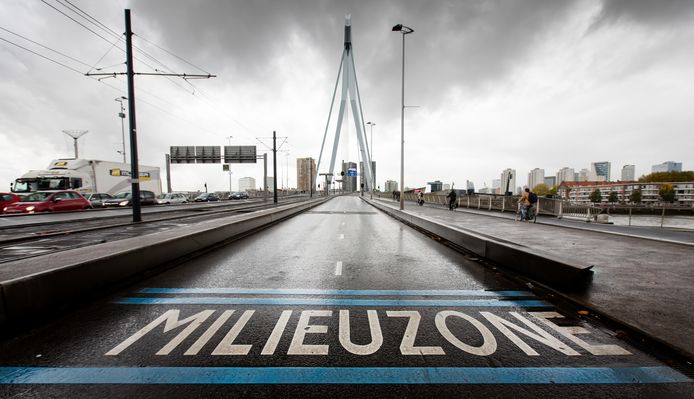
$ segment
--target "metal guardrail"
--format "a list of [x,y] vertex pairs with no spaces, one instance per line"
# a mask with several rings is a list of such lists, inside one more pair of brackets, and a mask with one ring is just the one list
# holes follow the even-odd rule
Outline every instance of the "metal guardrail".
[[[582,204],[570,204],[569,202],[557,199],[539,197],[536,206],[539,215],[554,216],[558,218],[569,217],[579,218],[588,221],[593,221],[597,215],[603,212],[602,208],[590,205]],[[486,195],[474,194],[472,195],[462,195],[457,197],[458,207],[465,208],[491,211],[512,212],[514,213],[518,211],[518,196]],[[427,193],[423,196],[425,203],[440,205],[444,208],[448,206],[447,192],[439,192],[435,193]],[[404,194],[404,201],[410,201],[415,202],[417,199],[417,194],[410,192]],[[380,198],[393,198],[391,193],[374,193]]]
[[[688,210],[691,208],[674,206],[648,207],[650,216],[639,215],[632,218],[632,211],[637,212],[642,211],[647,208],[629,205],[618,207],[622,211],[618,214],[614,213],[615,207],[597,206],[590,204],[576,204],[564,200],[542,197],[538,197],[537,209],[539,215],[553,216],[557,218],[573,218],[590,222],[599,221],[598,214],[608,214],[611,220],[618,220],[617,224],[632,226],[665,227],[691,230],[694,225],[694,218],[690,216],[677,216],[668,215],[667,212]],[[518,196],[508,196],[483,194],[463,195],[457,197],[458,207],[490,211],[513,212],[518,212]],[[443,209],[448,207],[447,196],[448,192],[424,193],[424,203],[435,206],[440,205]],[[373,195],[382,198],[396,200],[390,192],[377,192]],[[418,195],[412,192],[403,193],[405,200],[415,202]]]

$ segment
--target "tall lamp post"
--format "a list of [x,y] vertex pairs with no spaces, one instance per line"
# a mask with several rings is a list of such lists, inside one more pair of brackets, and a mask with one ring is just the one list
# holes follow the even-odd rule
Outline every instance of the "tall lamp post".
[[400,210],[404,210],[404,192],[405,188],[404,181],[404,109],[405,111],[404,99],[405,66],[405,35],[415,32],[414,30],[401,24],[393,25],[392,31],[402,33],[402,81],[401,88],[402,86],[401,105],[401,159],[400,194]]
[[370,144],[370,158],[372,163],[371,167],[372,173],[372,187],[370,187],[371,191],[371,193],[370,198],[373,199],[373,192],[375,184],[375,171],[373,167],[373,128],[376,124],[372,122],[367,122],[367,125],[370,125],[370,131],[371,135]]
[[117,98],[114,100],[120,103],[120,111],[118,115],[121,120],[122,134],[122,151],[119,151],[123,157],[123,163],[127,163],[126,158],[125,142],[124,127],[125,109],[123,104],[123,100],[127,100],[127,97],[123,96]]

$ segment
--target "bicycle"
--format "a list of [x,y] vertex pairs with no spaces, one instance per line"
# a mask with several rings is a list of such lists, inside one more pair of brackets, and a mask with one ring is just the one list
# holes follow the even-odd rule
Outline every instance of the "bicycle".
[[523,216],[523,206],[519,205],[516,215],[515,221],[524,221],[524,220],[528,222],[532,221],[532,223],[536,223],[537,213],[535,210],[535,206],[531,205],[526,208],[525,215],[525,219]]

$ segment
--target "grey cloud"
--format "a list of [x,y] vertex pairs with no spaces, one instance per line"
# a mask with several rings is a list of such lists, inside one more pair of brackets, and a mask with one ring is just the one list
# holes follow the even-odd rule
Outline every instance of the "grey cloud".
[[675,24],[688,23],[694,12],[694,2],[688,0],[604,0],[600,14],[596,16],[591,29],[596,29],[611,24],[628,21],[646,25],[653,25],[665,27],[671,27]]
[[[573,7],[574,1],[525,1],[521,2],[491,1],[379,1],[370,3],[338,1],[281,1],[264,0],[250,2],[200,1],[195,4],[195,13],[191,14],[189,8],[176,7],[165,1],[148,1],[133,4],[133,12],[151,28],[163,32],[164,46],[218,73],[232,74],[260,82],[271,79],[270,61],[288,51],[287,45],[290,32],[300,32],[309,38],[317,53],[335,59],[323,60],[329,65],[338,64],[341,51],[343,18],[347,12],[353,15],[355,53],[361,87],[370,87],[375,95],[390,93],[399,81],[400,39],[389,30],[396,22],[412,26],[416,32],[407,38],[408,73],[413,77],[408,91],[416,94],[420,102],[436,106],[444,90],[451,86],[479,87],[508,74],[527,57],[535,44],[551,32],[552,27],[562,22]],[[440,59],[442,53],[448,59]]]

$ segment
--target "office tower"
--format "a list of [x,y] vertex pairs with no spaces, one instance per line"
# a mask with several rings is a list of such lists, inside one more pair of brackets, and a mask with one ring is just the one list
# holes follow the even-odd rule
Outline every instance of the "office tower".
[[389,192],[398,191],[398,182],[391,180],[387,180],[385,183],[384,187],[384,191]]
[[313,158],[307,157],[309,158],[297,158],[297,189],[301,192],[308,192],[312,186],[314,192],[317,182],[312,180],[317,178],[316,174],[316,164]]
[[342,161],[342,172],[345,173],[341,176],[342,182],[342,190],[345,192],[354,192],[358,190],[357,183],[357,164],[354,162],[346,162]]
[[503,194],[510,193],[512,194],[515,189],[516,191],[516,171],[510,168],[503,171],[501,175],[501,190]]
[[250,177],[243,177],[238,180],[239,187],[239,191],[244,191],[255,190],[256,188],[256,181],[254,178]]
[[652,166],[652,173],[663,172],[681,172],[682,170],[682,163],[680,162],[666,161],[664,163]]
[[621,181],[635,181],[635,165],[624,165],[622,169],[621,176]]
[[607,161],[603,161],[601,162],[597,162],[591,163],[591,180],[596,181],[604,181],[609,182],[611,177],[611,163]]
[[567,181],[568,182],[575,181],[574,169],[573,168],[563,167],[557,172],[556,179],[556,184],[559,185],[563,182]]
[[532,170],[531,170],[528,176],[528,186],[531,190],[535,187],[540,184],[544,184],[544,173],[545,175],[544,169],[536,168]]

